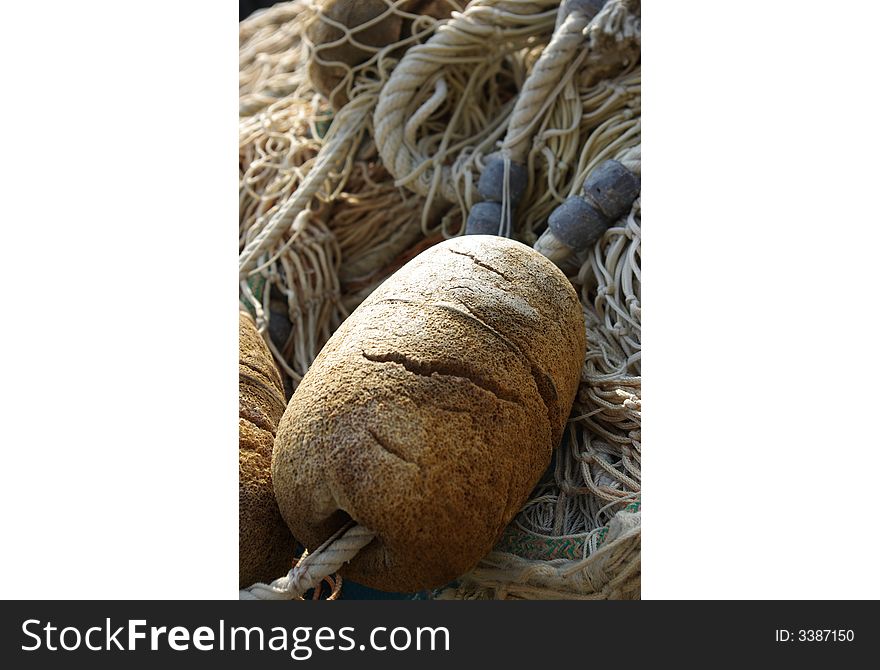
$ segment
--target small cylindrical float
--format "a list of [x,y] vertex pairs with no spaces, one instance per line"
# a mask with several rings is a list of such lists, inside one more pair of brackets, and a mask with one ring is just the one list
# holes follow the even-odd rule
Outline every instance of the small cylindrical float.
[[535,248],[556,263],[562,262],[572,254],[582,252],[600,239],[607,229],[630,209],[640,192],[640,177],[628,169],[619,161],[611,159],[600,163],[586,179],[581,194],[570,196],[549,215],[547,228],[535,244]]
[[467,235],[491,234],[500,235],[505,231],[504,222],[504,206],[506,202],[511,213],[516,208],[525,193],[528,183],[528,172],[526,166],[509,160],[500,154],[492,154],[488,158],[478,181],[477,189],[483,200],[472,207],[468,215],[465,231]]

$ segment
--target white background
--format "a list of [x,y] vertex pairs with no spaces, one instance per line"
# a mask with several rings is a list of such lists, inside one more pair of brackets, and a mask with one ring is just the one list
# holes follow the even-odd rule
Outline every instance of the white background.
[[[234,598],[237,594],[237,326],[237,16],[232,1],[43,3],[4,7],[3,70],[2,248],[5,301],[2,326],[2,571],[6,598]],[[875,490],[880,464],[876,422],[878,217],[874,205],[878,171],[877,8],[873,3],[776,2],[753,5],[695,2],[645,3],[643,29],[644,433],[643,598],[880,598]]]

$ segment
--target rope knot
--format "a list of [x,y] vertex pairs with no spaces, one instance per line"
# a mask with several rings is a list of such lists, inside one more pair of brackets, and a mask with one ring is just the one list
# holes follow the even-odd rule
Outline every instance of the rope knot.
[[613,282],[608,284],[597,287],[597,297],[604,297],[612,296],[612,297],[616,295],[616,286]]

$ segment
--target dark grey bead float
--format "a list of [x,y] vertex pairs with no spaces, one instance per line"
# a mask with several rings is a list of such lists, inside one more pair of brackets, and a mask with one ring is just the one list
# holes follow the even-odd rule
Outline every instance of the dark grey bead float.
[[478,202],[472,207],[467,220],[466,230],[466,234],[471,235],[498,235],[502,216],[502,205],[498,202],[490,201]]
[[[487,163],[478,181],[478,191],[485,201],[502,202],[504,181],[504,160],[500,158],[492,158]],[[509,171],[509,195],[512,206],[516,206],[522,198],[528,183],[528,174],[525,166],[511,161]]]
[[[477,189],[484,200],[472,207],[467,219],[466,234],[499,234],[501,230],[504,181],[504,159],[498,155],[488,160],[478,182]],[[508,193],[511,211],[515,208],[524,195],[528,180],[528,174],[525,166],[511,161],[509,169]]]
[[548,227],[558,240],[573,250],[580,251],[595,243],[612,224],[629,210],[640,192],[640,178],[616,160],[607,160],[594,169],[585,182],[582,195],[571,196],[552,212],[548,220]]
[[606,218],[612,221],[616,220],[628,212],[640,191],[640,178],[616,160],[606,160],[594,169],[585,182],[583,189],[584,196],[589,199],[602,211]]
[[608,219],[591,202],[580,196],[571,196],[554,210],[548,218],[548,226],[559,241],[574,250],[583,250],[599,239],[608,227]]

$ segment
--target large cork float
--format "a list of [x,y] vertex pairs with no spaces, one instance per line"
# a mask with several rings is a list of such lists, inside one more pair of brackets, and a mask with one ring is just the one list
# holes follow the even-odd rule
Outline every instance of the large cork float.
[[279,424],[272,460],[272,476],[280,512],[295,536],[312,551],[351,519],[377,534],[341,571],[342,575],[376,589],[409,592],[441,586],[470,570],[491,548],[521,507],[549,464],[552,451],[559,443],[577,389],[587,344],[581,304],[569,281],[555,265],[529,247],[502,237],[475,235],[448,240],[418,255],[383,284],[337,329],[298,386]]
[[268,348],[248,314],[239,312],[239,588],[258,582],[270,581],[290,568],[294,556],[295,541],[279,513],[271,480],[271,456],[276,429],[286,404],[280,375]]

